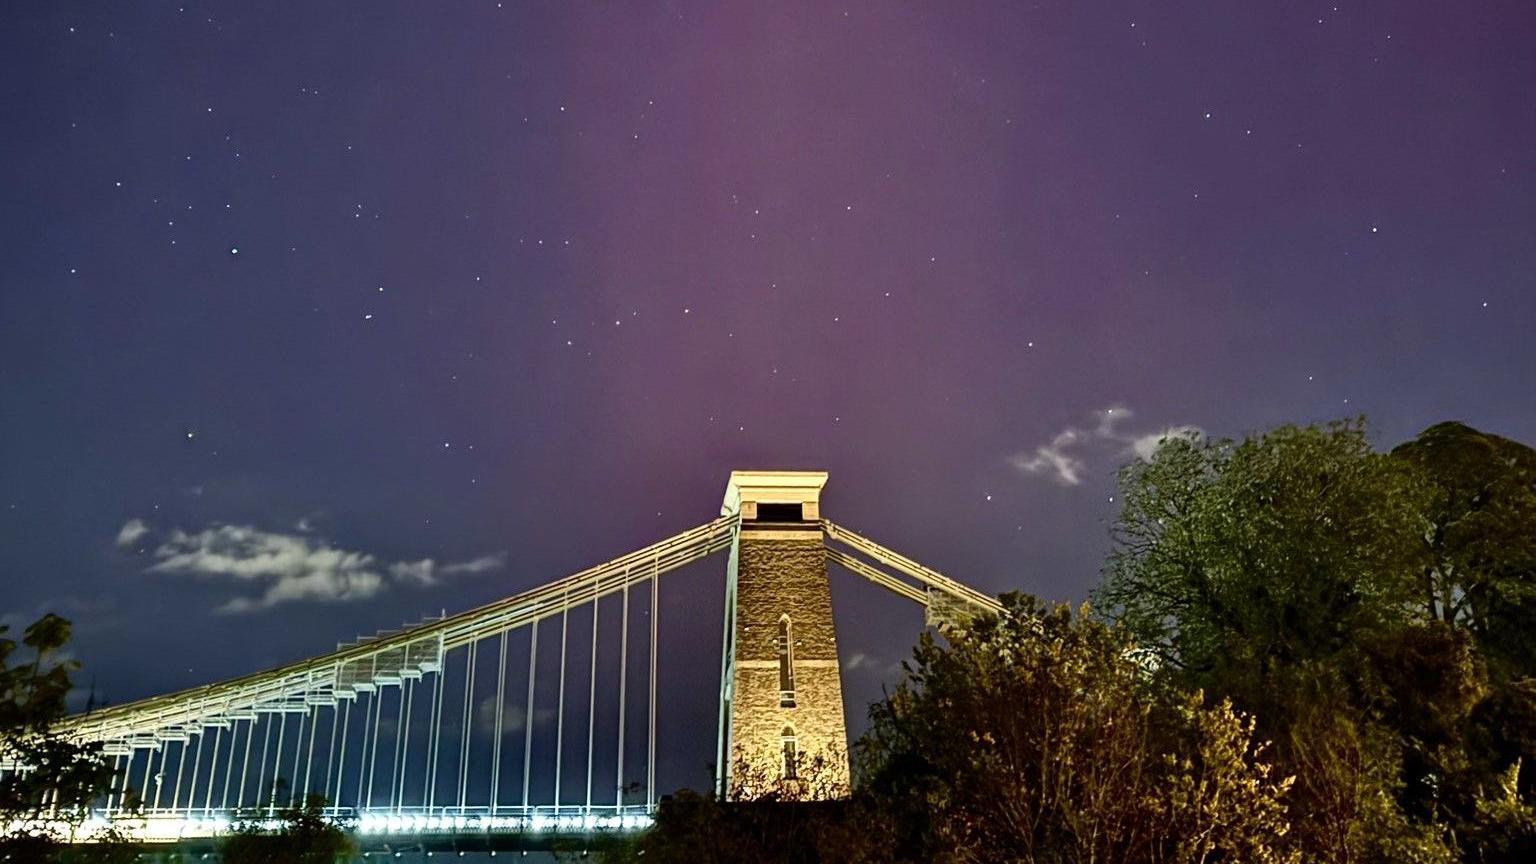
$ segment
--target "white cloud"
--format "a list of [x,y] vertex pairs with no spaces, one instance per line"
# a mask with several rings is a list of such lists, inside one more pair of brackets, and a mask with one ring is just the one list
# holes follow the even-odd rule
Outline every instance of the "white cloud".
[[[258,589],[231,599],[218,609],[222,612],[237,613],[257,610],[288,602],[344,602],[371,598],[393,584],[434,585],[440,574],[477,573],[502,564],[503,556],[490,556],[440,566],[432,558],[395,562],[384,561],[371,554],[341,549],[311,534],[286,534],[266,531],[249,526],[219,525],[194,533],[174,530],[167,540],[153,550],[154,562],[146,572],[228,580]],[[125,533],[140,538],[151,529],[141,520],[131,520],[118,535],[120,544]]]
[[461,562],[452,562],[440,565],[430,558],[392,564],[389,568],[390,575],[399,581],[425,586],[437,584],[442,576],[473,575],[501,568],[505,563],[505,554],[498,553]]
[[1127,406],[1115,404],[1095,412],[1092,427],[1074,425],[1061,430],[1047,443],[1014,455],[1008,462],[1027,475],[1044,476],[1064,486],[1079,486],[1090,467],[1089,459],[1116,453],[1122,456],[1130,451],[1142,459],[1150,459],[1159,442],[1166,437],[1183,437],[1197,441],[1204,433],[1199,427],[1188,425],[1170,426],[1161,431],[1147,434],[1136,434],[1122,431],[1121,426],[1135,417],[1135,412]]
[[149,533],[149,526],[143,519],[134,518],[127,521],[119,531],[115,541],[117,546],[121,548],[127,548],[132,546]]
[[1135,438],[1131,445],[1133,452],[1144,461],[1150,462],[1159,445],[1165,440],[1181,438],[1194,442],[1203,438],[1204,432],[1200,427],[1189,425],[1169,426],[1160,432],[1152,433]]
[[1056,435],[1049,444],[1039,446],[1030,454],[1020,453],[1011,458],[1011,463],[1025,473],[1033,475],[1046,475],[1064,485],[1077,485],[1081,483],[1081,476],[1086,467],[1086,462],[1069,452],[1080,445],[1085,437],[1082,430],[1069,427]]
[[1115,440],[1124,437],[1117,431],[1117,426],[1135,416],[1135,412],[1127,406],[1117,403],[1095,413],[1098,422],[1094,432],[1095,436],[1101,439]]
[[422,586],[429,586],[435,584],[437,580],[434,572],[437,568],[433,559],[428,558],[410,562],[397,562],[389,566],[390,575],[399,581],[412,583]]
[[457,575],[473,575],[504,567],[506,562],[506,553],[498,553],[494,555],[484,556],[466,561],[446,564],[439,568],[439,573],[446,576]]

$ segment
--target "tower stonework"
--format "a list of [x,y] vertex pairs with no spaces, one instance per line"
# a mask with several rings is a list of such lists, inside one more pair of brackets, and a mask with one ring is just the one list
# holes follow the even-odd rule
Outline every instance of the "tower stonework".
[[787,780],[808,797],[843,797],[849,790],[847,742],[836,637],[818,497],[827,475],[820,472],[733,472],[723,510],[741,514],[740,534],[733,550],[727,589],[727,643],[722,696],[722,759],[722,793],[736,797],[754,797]]

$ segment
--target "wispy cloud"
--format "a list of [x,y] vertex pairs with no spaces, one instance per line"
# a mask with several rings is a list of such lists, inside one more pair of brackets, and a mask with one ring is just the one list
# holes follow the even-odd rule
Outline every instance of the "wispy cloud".
[[1016,454],[1010,461],[1017,468],[1027,474],[1047,476],[1064,485],[1078,485],[1087,466],[1084,460],[1073,452],[1084,441],[1084,433],[1076,428],[1068,428],[1055,435],[1049,443],[1036,447],[1033,452]]
[[438,583],[441,577],[460,575],[474,575],[500,568],[505,565],[505,553],[498,553],[460,562],[440,564],[430,558],[390,564],[388,568],[390,575],[398,581],[413,583],[422,586],[430,586]]
[[1168,427],[1159,432],[1150,433],[1136,438],[1131,445],[1132,451],[1144,461],[1151,461],[1158,447],[1166,440],[1182,438],[1192,441],[1199,441],[1204,435],[1204,430],[1197,426],[1189,425],[1177,425]]
[[[291,534],[267,531],[250,526],[221,524],[193,533],[173,529],[152,551],[154,561],[146,572],[226,580],[256,590],[230,599],[217,610],[226,613],[250,612],[289,602],[344,602],[368,599],[396,584],[433,585],[443,576],[480,573],[504,565],[504,555],[486,556],[462,562],[440,563],[430,558],[408,561],[386,561],[368,553],[343,549],[311,533]],[[154,532],[142,519],[132,519],[118,532],[119,547],[131,546]]]
[[128,548],[132,546],[149,533],[149,527],[143,519],[134,518],[127,521],[120,530],[116,538],[116,545],[121,548]]
[[1026,475],[1046,477],[1063,486],[1076,486],[1081,484],[1090,468],[1090,460],[1108,456],[1122,457],[1131,454],[1148,461],[1164,438],[1181,437],[1198,440],[1204,431],[1194,425],[1175,425],[1150,433],[1125,432],[1122,427],[1134,419],[1136,413],[1126,405],[1115,404],[1094,412],[1092,424],[1069,426],[1054,435],[1050,441],[1014,455],[1009,462]]
[[493,555],[484,556],[466,561],[446,564],[439,568],[439,572],[445,576],[460,575],[473,575],[502,568],[506,563],[506,553],[498,553]]

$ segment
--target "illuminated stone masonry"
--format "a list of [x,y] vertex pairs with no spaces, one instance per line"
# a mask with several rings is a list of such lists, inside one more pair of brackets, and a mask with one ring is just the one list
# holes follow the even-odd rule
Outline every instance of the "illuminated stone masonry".
[[760,794],[786,781],[805,797],[842,797],[850,788],[846,730],[824,534],[819,518],[819,492],[826,475],[808,472],[736,472],[732,482],[740,501],[742,520],[735,574],[734,670],[728,719],[732,758],[729,792],[744,798]]

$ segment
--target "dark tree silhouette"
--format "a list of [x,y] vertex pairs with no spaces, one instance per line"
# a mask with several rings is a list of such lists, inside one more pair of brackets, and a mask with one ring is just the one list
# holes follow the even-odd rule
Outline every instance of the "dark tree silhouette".
[[6,770],[0,786],[0,859],[49,861],[78,830],[91,803],[112,791],[112,766],[98,744],[77,742],[55,732],[55,725],[66,715],[66,700],[77,663],[62,656],[71,636],[71,622],[50,612],[28,627],[19,642],[0,626],[0,762],[10,766],[25,766],[25,770]]

